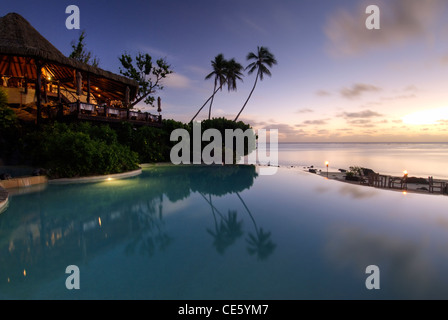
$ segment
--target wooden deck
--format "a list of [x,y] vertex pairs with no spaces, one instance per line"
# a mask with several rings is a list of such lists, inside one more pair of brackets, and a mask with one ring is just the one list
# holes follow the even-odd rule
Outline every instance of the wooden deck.
[[63,117],[70,117],[81,120],[90,121],[109,123],[119,123],[124,121],[132,123],[139,126],[147,126],[162,127],[162,115],[155,115],[148,112],[138,112],[123,108],[110,107],[78,102],[78,103],[69,103],[63,112]]

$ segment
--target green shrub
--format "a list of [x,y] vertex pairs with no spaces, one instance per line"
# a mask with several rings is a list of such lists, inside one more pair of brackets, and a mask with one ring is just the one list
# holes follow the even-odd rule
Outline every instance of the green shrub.
[[4,132],[9,129],[15,127],[17,124],[17,118],[14,111],[8,106],[8,102],[6,92],[2,89],[0,87],[0,132]]
[[47,169],[50,177],[55,178],[100,175],[118,173],[138,169],[138,155],[127,146],[119,144],[116,140],[116,133],[107,126],[96,127],[89,125],[73,126],[75,125],[68,126],[64,124],[56,123],[53,125],[47,126],[38,134],[28,138],[29,145],[34,144],[34,152],[32,153],[36,164]]

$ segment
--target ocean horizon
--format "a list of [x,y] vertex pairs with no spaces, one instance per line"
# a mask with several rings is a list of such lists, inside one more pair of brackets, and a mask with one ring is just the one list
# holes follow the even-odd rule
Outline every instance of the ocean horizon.
[[[278,147],[278,164],[281,166],[301,166],[305,168],[312,166],[319,170],[326,170],[325,161],[329,162],[329,171],[337,171],[340,169],[348,170],[350,166],[359,166],[371,169],[382,174],[398,176],[402,175],[404,170],[408,171],[409,176],[413,176],[426,178],[432,176],[437,179],[448,179],[448,170],[447,166],[448,152],[448,143],[432,142],[279,142]],[[270,148],[269,144],[265,147]]]

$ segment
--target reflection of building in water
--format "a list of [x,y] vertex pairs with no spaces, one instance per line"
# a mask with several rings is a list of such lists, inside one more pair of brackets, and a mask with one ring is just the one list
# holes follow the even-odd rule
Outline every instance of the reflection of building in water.
[[[82,265],[95,256],[119,243],[129,242],[128,246],[145,247],[141,244],[151,238],[154,244],[149,255],[153,254],[158,250],[164,250],[169,243],[169,237],[164,233],[163,212],[163,197],[138,202],[129,208],[124,206],[112,211],[84,218],[69,220],[57,215],[47,216],[44,211],[31,213],[26,216],[27,220],[12,232],[7,243],[0,243],[0,289],[6,283],[29,281],[32,279],[39,282],[58,274],[70,264]],[[131,249],[125,253],[133,253]],[[129,228],[122,228],[125,224]]]
[[[80,266],[100,254],[118,245],[124,244],[125,255],[140,254],[151,257],[156,253],[165,250],[172,240],[166,232],[163,217],[163,199],[173,202],[190,197],[190,192],[202,192],[206,189],[209,194],[222,196],[226,194],[241,191],[251,187],[256,176],[255,166],[237,166],[219,167],[201,166],[187,167],[157,166],[145,173],[144,183],[141,179],[135,188],[131,179],[127,188],[108,187],[107,191],[99,187],[93,191],[87,187],[71,186],[44,192],[41,199],[40,193],[24,195],[26,201],[16,201],[21,203],[15,209],[11,206],[6,215],[0,216],[0,290],[8,283],[18,283],[34,281],[40,284],[51,280],[69,265],[75,264]],[[229,224],[236,215],[227,216]]]

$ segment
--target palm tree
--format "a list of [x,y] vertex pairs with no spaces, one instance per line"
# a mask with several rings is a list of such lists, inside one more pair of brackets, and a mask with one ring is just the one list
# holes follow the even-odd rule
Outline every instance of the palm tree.
[[258,78],[262,81],[265,75],[271,76],[270,68],[275,64],[277,64],[277,62],[273,55],[267,48],[262,46],[257,46],[257,54],[252,52],[249,53],[246,58],[248,60],[255,60],[247,66],[245,70],[249,69],[248,74],[252,74],[255,70],[257,73],[254,85],[247,99],[242,108],[234,120],[236,122],[249,100],[257,84]]
[[248,234],[248,238],[245,240],[248,244],[247,252],[251,255],[257,255],[258,259],[263,260],[267,258],[276,248],[276,244],[274,244],[270,238],[272,233],[266,232],[260,227],[259,229],[254,218],[252,214],[244,201],[237,191],[236,194],[242,203],[249,215],[253,223],[255,230],[255,236],[251,233]]
[[210,104],[209,109],[209,114],[208,119],[212,118],[211,117],[211,110],[214,98],[214,97],[218,83],[221,85],[219,87],[222,91],[222,87],[226,81],[226,70],[227,62],[224,58],[223,54],[218,54],[212,62],[211,60],[212,68],[213,66],[213,71],[206,76],[205,79],[207,80],[213,77],[214,77],[214,86],[213,93]]
[[[236,80],[242,80],[243,75],[242,70],[243,68],[241,64],[237,62],[232,58],[231,60],[227,61],[224,59],[222,53],[221,55],[216,56],[214,61],[212,61],[212,66],[214,67],[214,71],[207,75],[205,79],[208,79],[215,75],[215,85],[213,93],[207,100],[194,116],[190,122],[193,122],[196,117],[209,101],[212,100],[210,104],[209,113],[209,120],[211,117],[211,108],[215,94],[226,84],[227,84],[229,91],[236,91],[237,87]],[[218,74],[218,69],[215,70],[215,66],[221,68]],[[216,89],[218,83],[221,85]]]
[[228,91],[236,91],[237,89],[237,80],[243,81],[242,77],[243,75],[242,71],[244,67],[233,58],[227,62],[226,69],[226,75],[227,81]]

